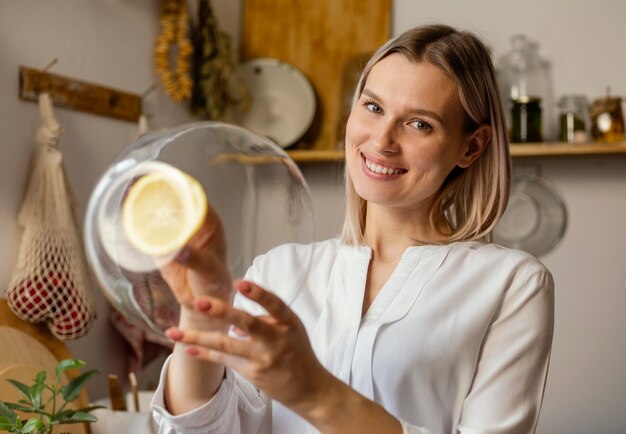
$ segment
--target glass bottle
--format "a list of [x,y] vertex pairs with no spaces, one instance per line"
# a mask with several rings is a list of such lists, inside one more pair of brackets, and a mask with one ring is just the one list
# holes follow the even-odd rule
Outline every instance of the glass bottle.
[[582,95],[563,95],[559,102],[559,107],[560,111],[558,119],[559,127],[559,141],[569,143],[584,143],[588,141],[589,117],[589,105],[586,97]]

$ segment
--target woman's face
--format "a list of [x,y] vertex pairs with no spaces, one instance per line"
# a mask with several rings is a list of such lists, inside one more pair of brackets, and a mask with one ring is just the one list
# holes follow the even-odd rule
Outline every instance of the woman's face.
[[465,157],[468,147],[468,135],[463,133],[464,113],[455,83],[439,68],[427,62],[414,63],[399,53],[393,53],[376,64],[370,72],[357,104],[353,107],[346,126],[346,164],[357,194],[368,202],[404,210],[422,209],[429,210],[443,182],[452,169],[458,165],[465,167]]

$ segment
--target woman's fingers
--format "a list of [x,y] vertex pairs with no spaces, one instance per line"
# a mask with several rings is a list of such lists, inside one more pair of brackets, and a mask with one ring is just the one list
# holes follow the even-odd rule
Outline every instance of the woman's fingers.
[[276,295],[249,281],[239,280],[234,285],[236,289],[246,297],[264,307],[270,315],[280,322],[289,325],[293,323],[296,316],[286,303],[285,303]]
[[212,297],[201,297],[195,301],[195,308],[199,311],[206,314],[212,318],[221,320],[234,326],[250,336],[271,338],[275,335],[275,331],[272,325],[262,317],[255,317],[244,311],[234,308],[231,304],[219,299]]
[[[176,328],[167,330],[166,335],[173,341],[189,345],[203,347],[222,353],[245,358],[249,358],[251,353],[251,345],[249,341],[231,337],[224,333],[219,331],[209,331],[201,332],[194,330],[183,330]],[[198,354],[201,349],[197,349]]]

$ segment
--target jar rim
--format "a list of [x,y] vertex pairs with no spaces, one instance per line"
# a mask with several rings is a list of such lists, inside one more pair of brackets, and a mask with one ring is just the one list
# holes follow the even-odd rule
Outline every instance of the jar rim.
[[537,103],[541,102],[541,98],[536,96],[521,96],[518,98],[513,99],[513,102],[516,103],[526,104],[529,103]]

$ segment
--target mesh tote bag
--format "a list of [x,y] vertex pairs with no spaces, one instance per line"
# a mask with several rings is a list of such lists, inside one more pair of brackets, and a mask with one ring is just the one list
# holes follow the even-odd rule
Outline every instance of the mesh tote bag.
[[62,129],[54,117],[49,94],[41,94],[39,100],[43,123],[36,135],[39,145],[34,162],[33,171],[22,207],[18,216],[18,222],[23,231],[17,262],[10,281],[7,293],[7,304],[18,317],[33,323],[44,322],[55,337],[61,340],[72,340],[84,335],[89,329],[93,321],[95,312],[89,286],[88,273],[81,239],[78,232],[63,168],[61,152],[57,146]]

